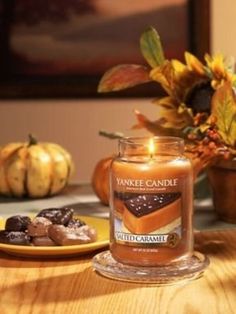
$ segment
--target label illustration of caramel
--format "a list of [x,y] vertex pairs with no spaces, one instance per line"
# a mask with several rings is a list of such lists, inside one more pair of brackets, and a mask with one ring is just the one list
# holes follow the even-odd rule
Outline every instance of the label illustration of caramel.
[[117,242],[136,246],[140,244],[147,246],[160,245],[162,246],[175,247],[178,243],[181,237],[181,192],[151,193],[145,193],[141,194],[135,193],[114,191],[115,233],[115,238]]

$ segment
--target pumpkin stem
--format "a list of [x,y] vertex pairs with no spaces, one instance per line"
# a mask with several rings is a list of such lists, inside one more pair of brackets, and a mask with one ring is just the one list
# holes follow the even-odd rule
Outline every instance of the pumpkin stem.
[[28,146],[37,145],[38,142],[36,138],[31,134],[29,134],[28,137],[29,139]]
[[100,136],[103,136],[110,139],[120,139],[124,138],[124,135],[123,134],[118,132],[113,132],[115,133],[111,132],[111,133],[106,131],[100,130],[99,133]]

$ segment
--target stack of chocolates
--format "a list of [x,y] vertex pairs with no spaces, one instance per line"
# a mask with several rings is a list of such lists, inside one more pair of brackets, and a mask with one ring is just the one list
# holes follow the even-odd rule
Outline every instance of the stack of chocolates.
[[8,218],[5,225],[5,230],[0,230],[0,243],[19,245],[48,246],[54,246],[61,245],[59,246],[75,245],[93,242],[95,242],[97,238],[96,230],[88,225],[80,219],[73,216],[74,210],[71,208],[50,208],[41,210],[36,217],[32,220],[27,216],[16,215]]

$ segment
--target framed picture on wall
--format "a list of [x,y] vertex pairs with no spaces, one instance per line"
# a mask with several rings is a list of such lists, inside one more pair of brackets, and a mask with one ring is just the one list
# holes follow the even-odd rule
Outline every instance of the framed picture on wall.
[[[0,98],[82,97],[105,97],[97,94],[97,87],[99,80],[104,72],[114,65],[128,63],[145,64],[139,48],[139,39],[142,32],[150,25],[156,28],[162,40],[166,58],[176,58],[183,60],[184,51],[191,51],[201,58],[205,52],[209,52],[209,0],[200,0],[196,1],[186,0],[135,0],[122,0],[118,1],[104,0],[42,0],[38,1],[30,0],[0,0]],[[150,84],[108,95],[116,97],[123,96],[154,96],[159,92],[156,86]]]

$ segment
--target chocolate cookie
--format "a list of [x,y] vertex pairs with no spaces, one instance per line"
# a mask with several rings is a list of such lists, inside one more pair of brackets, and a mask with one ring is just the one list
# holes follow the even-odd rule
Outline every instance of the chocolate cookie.
[[51,225],[48,230],[48,234],[51,239],[59,245],[65,246],[70,245],[78,245],[92,242],[96,240],[96,232],[93,228],[90,232],[90,230],[88,226],[83,226],[79,228],[69,228],[62,225]]
[[5,229],[5,230],[10,231],[25,231],[27,228],[31,221],[32,220],[28,217],[27,216],[15,215],[10,217],[6,220]]
[[49,209],[44,209],[38,213],[37,217],[44,217],[51,221],[53,224],[66,225],[67,225],[72,218],[74,210],[71,208],[47,208]]
[[48,228],[52,223],[50,220],[44,217],[35,217],[32,222],[28,225],[28,235],[32,237],[38,237],[47,236],[48,232]]
[[52,239],[47,236],[41,236],[39,237],[34,237],[32,240],[33,245],[38,246],[56,246],[56,244]]
[[74,219],[70,220],[67,226],[69,228],[78,228],[82,226],[86,225],[86,223],[80,219],[78,218],[72,218]]
[[11,231],[1,230],[0,233],[0,243],[16,245],[30,245],[30,238],[25,232],[17,231]]

